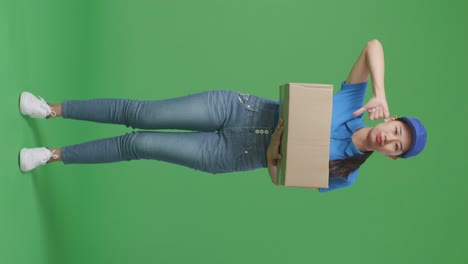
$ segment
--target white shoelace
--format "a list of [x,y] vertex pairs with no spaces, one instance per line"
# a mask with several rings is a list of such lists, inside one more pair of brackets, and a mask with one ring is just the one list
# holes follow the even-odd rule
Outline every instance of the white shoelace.
[[56,113],[48,104],[42,97],[38,96],[38,98],[45,104],[41,104],[41,106],[40,107],[45,110],[47,114],[45,115],[48,116],[49,114],[53,117],[57,116],[56,115]]
[[49,157],[47,159],[47,157],[43,160],[42,161],[43,164],[47,163],[51,158],[56,159],[58,159],[58,155],[53,153],[55,153],[55,150],[52,150]]
[[58,159],[58,155],[53,153],[55,153],[55,150],[54,150],[52,151],[51,152],[51,157],[54,159]]

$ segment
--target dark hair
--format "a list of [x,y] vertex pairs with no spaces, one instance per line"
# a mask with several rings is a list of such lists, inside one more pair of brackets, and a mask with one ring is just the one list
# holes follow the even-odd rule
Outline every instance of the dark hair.
[[367,159],[373,152],[374,151],[370,151],[368,152],[364,152],[364,154],[362,155],[357,155],[338,160],[330,160],[329,163],[329,177],[332,178],[337,178],[342,177],[347,178],[350,173],[355,170],[359,168]]

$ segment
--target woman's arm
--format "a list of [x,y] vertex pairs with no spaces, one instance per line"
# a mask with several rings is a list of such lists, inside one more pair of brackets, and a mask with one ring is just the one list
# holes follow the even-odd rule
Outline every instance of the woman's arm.
[[279,147],[281,143],[281,138],[283,130],[283,119],[279,117],[278,123],[274,132],[272,135],[270,143],[266,153],[267,157],[268,168],[269,174],[271,179],[274,184],[277,184],[277,164],[278,160],[282,158]]
[[373,89],[373,98],[366,104],[352,114],[356,116],[361,114],[366,111],[368,111],[370,115],[370,119],[373,120],[385,118],[389,117],[389,109],[386,100],[384,81],[384,54],[382,44],[377,40],[375,39],[368,42],[352,69],[345,83],[353,84],[351,83],[360,83],[368,81],[369,75],[371,76]]

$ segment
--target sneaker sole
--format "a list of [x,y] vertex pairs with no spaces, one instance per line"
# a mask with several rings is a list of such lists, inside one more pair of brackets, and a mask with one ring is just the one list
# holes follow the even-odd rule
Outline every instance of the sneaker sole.
[[20,96],[19,104],[20,112],[23,115],[28,115],[28,114],[24,112],[21,106],[24,104],[25,104],[26,97],[25,99],[26,92],[22,92]]
[[24,148],[22,149],[21,150],[19,156],[19,165],[22,172],[26,172],[30,170],[26,170],[25,165],[23,162],[25,153],[25,151],[28,149]]

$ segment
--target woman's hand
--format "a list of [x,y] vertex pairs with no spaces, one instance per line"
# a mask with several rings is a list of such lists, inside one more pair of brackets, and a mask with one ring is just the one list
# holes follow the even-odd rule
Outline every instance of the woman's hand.
[[384,54],[382,44],[377,40],[375,39],[368,42],[362,52],[352,69],[346,81],[348,84],[367,82],[370,74],[372,78],[373,96],[364,106],[353,113],[355,117],[366,111],[369,112],[369,116],[370,120],[376,120],[386,118],[390,116],[385,94],[384,79],[384,71],[385,67],[384,62]]
[[281,139],[283,130],[283,119],[279,117],[278,123],[273,134],[272,135],[271,140],[269,146],[267,150],[267,155],[268,169],[271,179],[274,184],[277,184],[277,161],[282,158],[279,147],[281,143]]
[[385,97],[383,96],[378,97],[374,96],[362,107],[353,113],[354,116],[357,116],[361,114],[366,111],[369,113],[369,119],[372,120],[377,120],[387,118],[390,116],[387,102]]

